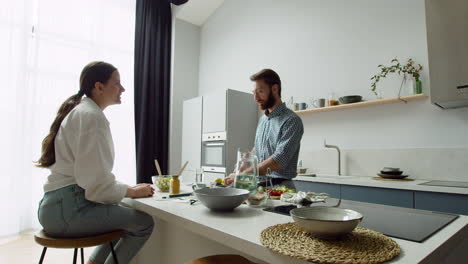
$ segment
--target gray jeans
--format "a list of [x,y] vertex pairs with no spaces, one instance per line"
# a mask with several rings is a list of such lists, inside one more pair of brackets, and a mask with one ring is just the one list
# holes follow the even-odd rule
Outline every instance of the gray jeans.
[[[118,205],[94,203],[85,199],[84,190],[77,185],[70,185],[57,190],[45,193],[39,205],[38,215],[39,221],[43,227],[45,233],[53,237],[79,237],[96,235],[117,230],[123,230],[124,234],[120,239],[114,242],[115,250],[119,263],[129,263],[144,244],[151,234],[154,226],[153,220],[151,216],[143,212],[131,208],[123,207]],[[101,245],[96,248],[92,254],[90,259],[99,264],[103,263],[108,264],[114,263],[113,259],[110,253],[110,249],[109,245]]]

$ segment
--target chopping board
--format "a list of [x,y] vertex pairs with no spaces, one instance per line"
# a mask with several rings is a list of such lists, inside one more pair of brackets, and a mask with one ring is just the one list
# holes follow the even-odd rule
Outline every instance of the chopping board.
[[414,181],[414,179],[388,179],[380,177],[373,177],[371,178],[375,180],[386,181]]

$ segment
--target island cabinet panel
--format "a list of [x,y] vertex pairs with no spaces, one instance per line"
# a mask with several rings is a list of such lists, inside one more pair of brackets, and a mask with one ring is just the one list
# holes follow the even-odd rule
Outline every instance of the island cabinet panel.
[[386,205],[404,207],[409,208],[413,208],[413,191],[402,190],[381,188],[367,187],[358,186],[342,185],[341,187],[342,195],[342,199],[381,204]]
[[335,198],[339,198],[340,186],[336,184],[322,183],[311,182],[305,181],[295,181],[295,186],[297,191],[313,192],[322,193],[328,193],[331,197]]
[[414,200],[415,198],[415,208],[418,209],[428,210],[442,212],[459,214],[468,215],[468,195],[458,194],[441,193],[429,192],[415,191]]

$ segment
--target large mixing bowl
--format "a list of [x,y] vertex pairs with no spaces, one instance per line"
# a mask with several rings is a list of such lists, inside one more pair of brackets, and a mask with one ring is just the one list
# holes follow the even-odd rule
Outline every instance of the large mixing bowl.
[[195,195],[200,202],[207,207],[212,210],[219,211],[230,211],[239,206],[243,202],[247,199],[250,192],[248,190],[233,188],[202,188],[194,191]]
[[304,207],[302,208],[296,208],[290,211],[290,214],[294,220],[304,230],[315,236],[326,238],[332,238],[352,232],[364,217],[359,213],[353,210],[334,207]]

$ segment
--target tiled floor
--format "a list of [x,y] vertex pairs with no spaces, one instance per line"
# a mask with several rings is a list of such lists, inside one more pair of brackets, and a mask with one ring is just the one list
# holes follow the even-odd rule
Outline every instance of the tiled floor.
[[[20,234],[18,237],[0,240],[0,263],[5,264],[25,264],[38,263],[43,248],[34,242],[33,232],[29,232]],[[72,263],[74,249],[62,249],[48,248],[44,260],[44,264],[55,264]],[[84,248],[85,262],[86,261],[94,248]],[[81,263],[80,255],[78,251],[78,258],[77,263]]]

